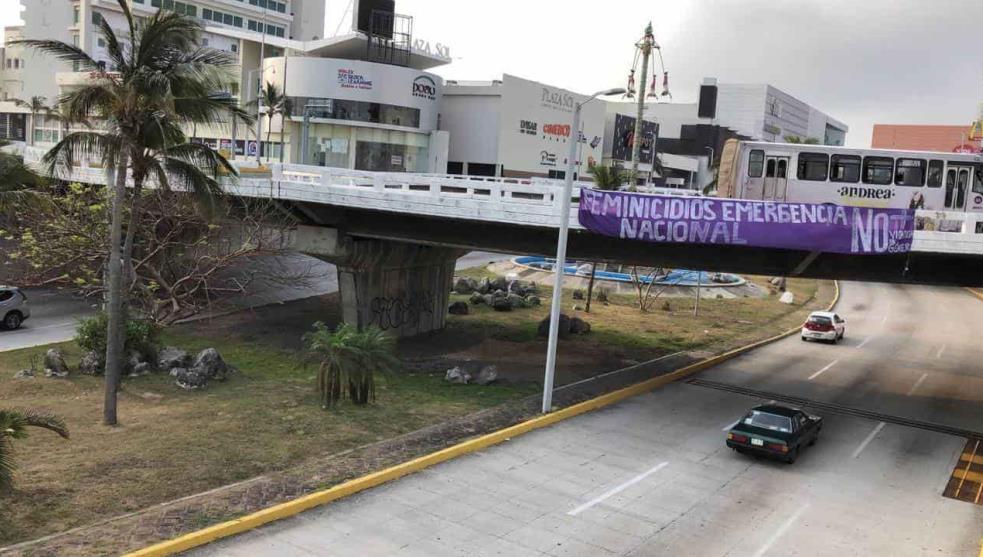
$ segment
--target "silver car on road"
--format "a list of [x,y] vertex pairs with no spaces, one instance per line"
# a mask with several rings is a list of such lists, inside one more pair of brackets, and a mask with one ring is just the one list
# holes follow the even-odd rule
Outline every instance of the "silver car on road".
[[19,289],[15,287],[0,286],[0,318],[2,318],[0,325],[9,330],[18,329],[25,320],[30,317],[30,311],[27,296]]

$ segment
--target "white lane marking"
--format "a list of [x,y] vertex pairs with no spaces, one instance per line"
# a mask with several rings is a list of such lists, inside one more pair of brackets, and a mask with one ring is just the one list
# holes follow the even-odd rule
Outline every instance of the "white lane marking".
[[727,432],[740,423],[742,421],[739,419],[722,428],[722,431]]
[[809,376],[807,380],[812,380],[831,368],[836,364],[837,364],[839,360],[835,360],[821,369]]
[[940,359],[947,345],[946,344],[942,344],[935,355],[936,359]]
[[852,458],[856,459],[860,454],[881,430],[885,427],[886,423],[884,422],[879,422],[877,426],[873,430],[862,442],[858,447],[852,454]]
[[913,395],[920,385],[924,382],[928,375],[929,374],[925,373],[918,379],[908,392],[907,397]]
[[575,516],[601,502],[643,480],[649,476],[661,470],[669,464],[668,462],[662,462],[654,467],[607,491],[595,498],[571,510],[567,514],[571,516]]
[[870,341],[872,337],[867,337],[859,344],[855,347],[858,349],[862,348],[865,345]]
[[766,540],[765,544],[754,553],[754,557],[761,557],[767,553],[771,548],[792,526],[809,507],[809,503],[806,503],[801,507],[791,516]]

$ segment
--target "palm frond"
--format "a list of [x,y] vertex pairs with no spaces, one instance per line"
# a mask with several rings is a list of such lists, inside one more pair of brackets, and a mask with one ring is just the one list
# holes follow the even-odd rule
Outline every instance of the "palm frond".
[[69,432],[64,420],[59,417],[49,413],[31,410],[23,415],[23,422],[25,426],[37,427],[51,431],[66,439],[69,439]]
[[120,71],[124,71],[127,66],[127,62],[123,47],[118,38],[114,30],[104,17],[99,19],[98,25],[101,34],[105,42],[105,49],[113,67]]
[[47,152],[41,159],[41,166],[44,172],[50,175],[67,177],[71,175],[72,169],[81,158],[87,155],[97,157],[106,168],[113,168],[119,159],[122,143],[120,137],[111,134],[87,131],[75,131],[67,135]]
[[13,45],[19,45],[34,49],[53,56],[58,59],[66,62],[79,63],[81,69],[87,71],[92,71],[100,69],[98,63],[83,50],[80,48],[60,41],[54,40],[23,39],[7,42],[8,46]]
[[199,167],[179,159],[169,157],[164,160],[163,167],[167,174],[167,181],[172,188],[178,188],[193,194],[200,209],[207,215],[217,214],[219,209],[222,205],[222,190],[216,179],[205,174]]

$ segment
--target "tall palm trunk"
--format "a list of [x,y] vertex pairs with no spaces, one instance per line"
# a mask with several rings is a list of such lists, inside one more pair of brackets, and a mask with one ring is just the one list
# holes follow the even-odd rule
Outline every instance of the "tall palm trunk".
[[108,279],[108,295],[107,314],[108,318],[104,407],[104,425],[117,425],[117,392],[122,373],[124,317],[122,303],[122,233],[123,210],[126,196],[126,185],[128,162],[128,154],[124,148],[120,153],[116,173],[115,188],[112,201],[109,250]]
[[[272,122],[274,115],[272,111],[268,113],[267,139],[266,145],[267,149],[271,149],[271,140]],[[267,152],[267,158],[270,158],[270,154],[271,153]]]
[[133,197],[130,206],[131,213],[126,231],[126,234],[123,246],[122,261],[125,272],[124,277],[123,299],[122,304],[128,304],[130,291],[134,283],[134,278],[135,274],[132,262],[132,254],[136,228],[140,209],[142,189],[144,180],[135,176],[134,178]]

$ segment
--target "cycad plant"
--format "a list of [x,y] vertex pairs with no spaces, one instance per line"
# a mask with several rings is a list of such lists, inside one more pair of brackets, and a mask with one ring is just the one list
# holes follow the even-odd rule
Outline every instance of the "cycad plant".
[[9,491],[13,486],[13,475],[15,468],[12,451],[12,440],[25,438],[28,434],[27,427],[36,427],[50,430],[67,439],[69,435],[68,430],[63,420],[51,414],[35,411],[22,412],[11,410],[0,410],[0,494]]
[[365,405],[375,401],[375,384],[376,374],[393,370],[399,364],[395,354],[395,340],[377,327],[369,327],[360,331],[353,325],[341,324],[333,332],[321,321],[313,325],[314,330],[303,335],[307,361],[318,365],[317,386],[322,408],[331,408],[346,396],[356,405]]
[[593,179],[595,189],[609,191],[616,191],[627,181],[628,173],[619,165],[603,166],[605,165],[595,165],[589,168],[589,172]]
[[[85,156],[100,160],[111,173],[109,178],[111,205],[106,289],[108,321],[104,421],[108,426],[117,424],[116,397],[123,365],[124,267],[132,248],[132,238],[123,243],[123,222],[128,199],[139,200],[143,181],[150,175],[163,187],[177,183],[200,196],[212,197],[218,190],[215,178],[219,168],[231,169],[222,157],[206,146],[187,144],[180,129],[193,123],[218,124],[237,117],[248,124],[249,118],[223,90],[233,81],[232,70],[238,63],[231,54],[199,45],[200,24],[192,18],[162,9],[139,23],[131,13],[128,0],[116,0],[126,22],[126,34],[120,37],[104,18],[98,22],[111,72],[77,46],[54,40],[25,40],[16,42],[73,63],[93,77],[58,100],[71,122],[98,121],[98,130],[73,131],[48,152],[42,161],[51,172],[70,172],[76,161]],[[126,188],[128,175],[134,179],[134,195],[128,198]]]

